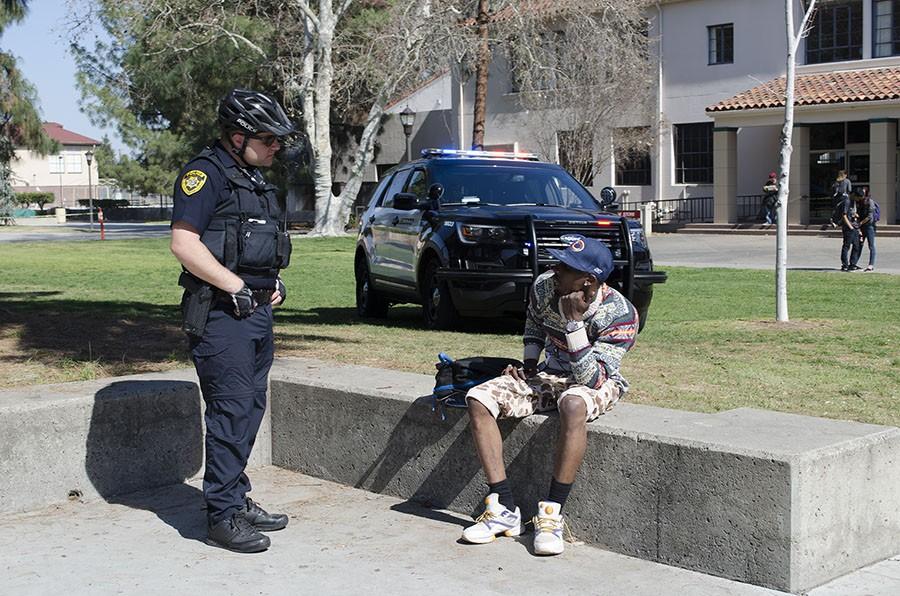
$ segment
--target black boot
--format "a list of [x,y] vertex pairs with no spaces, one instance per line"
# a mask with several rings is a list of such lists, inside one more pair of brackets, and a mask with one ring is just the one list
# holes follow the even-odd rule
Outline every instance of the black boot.
[[252,553],[264,551],[270,546],[270,538],[260,533],[240,512],[209,527],[207,542],[212,545],[236,552],[243,553]]
[[246,500],[246,506],[240,513],[257,531],[273,531],[280,530],[286,527],[288,523],[288,519],[287,515],[281,514],[271,514],[262,509],[258,504],[248,497]]

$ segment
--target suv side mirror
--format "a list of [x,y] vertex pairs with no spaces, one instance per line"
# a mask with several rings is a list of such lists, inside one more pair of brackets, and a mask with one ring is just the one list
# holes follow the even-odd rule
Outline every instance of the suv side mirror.
[[616,191],[611,187],[608,186],[603,188],[600,192],[600,206],[604,208],[608,207],[615,203],[617,196]]
[[444,192],[444,186],[438,183],[434,183],[429,187],[428,194],[429,199],[435,202],[439,200],[442,196]]
[[430,205],[428,200],[420,200],[415,194],[409,193],[398,193],[394,195],[393,204],[393,208],[399,210],[421,210],[428,209]]

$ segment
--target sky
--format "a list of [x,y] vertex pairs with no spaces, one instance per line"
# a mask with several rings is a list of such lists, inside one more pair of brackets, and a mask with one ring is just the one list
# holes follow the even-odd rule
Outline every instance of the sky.
[[31,0],[26,18],[19,23],[8,26],[0,39],[0,48],[16,56],[20,67],[25,76],[36,89],[39,100],[39,109],[43,120],[58,122],[71,131],[99,140],[108,135],[115,150],[121,153],[125,148],[114,129],[103,129],[93,125],[79,107],[80,95],[75,82],[76,64],[69,51],[65,25],[67,3],[62,0]]

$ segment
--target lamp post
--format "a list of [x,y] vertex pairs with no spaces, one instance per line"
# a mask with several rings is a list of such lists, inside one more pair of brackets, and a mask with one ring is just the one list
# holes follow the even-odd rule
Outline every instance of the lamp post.
[[93,232],[94,228],[93,203],[92,196],[92,177],[91,166],[94,154],[90,149],[85,154],[85,158],[87,163],[88,175],[89,197],[88,195],[89,203],[89,211],[90,231]]
[[64,159],[63,154],[58,155],[58,157],[59,190],[59,203],[61,208],[64,208],[63,183]]
[[406,161],[410,161],[412,157],[411,154],[411,135],[416,116],[416,113],[407,105],[404,110],[399,113],[400,122],[401,122],[406,139]]

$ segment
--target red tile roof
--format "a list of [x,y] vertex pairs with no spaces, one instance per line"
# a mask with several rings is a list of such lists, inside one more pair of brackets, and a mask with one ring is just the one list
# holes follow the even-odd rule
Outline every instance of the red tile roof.
[[[795,82],[795,106],[864,102],[895,99],[900,99],[900,67],[841,71],[797,75]],[[784,107],[785,77],[779,77],[706,108],[706,112],[717,112]]]
[[52,139],[63,145],[100,145],[102,142],[65,129],[61,124],[54,122],[46,122],[42,125],[45,133]]

